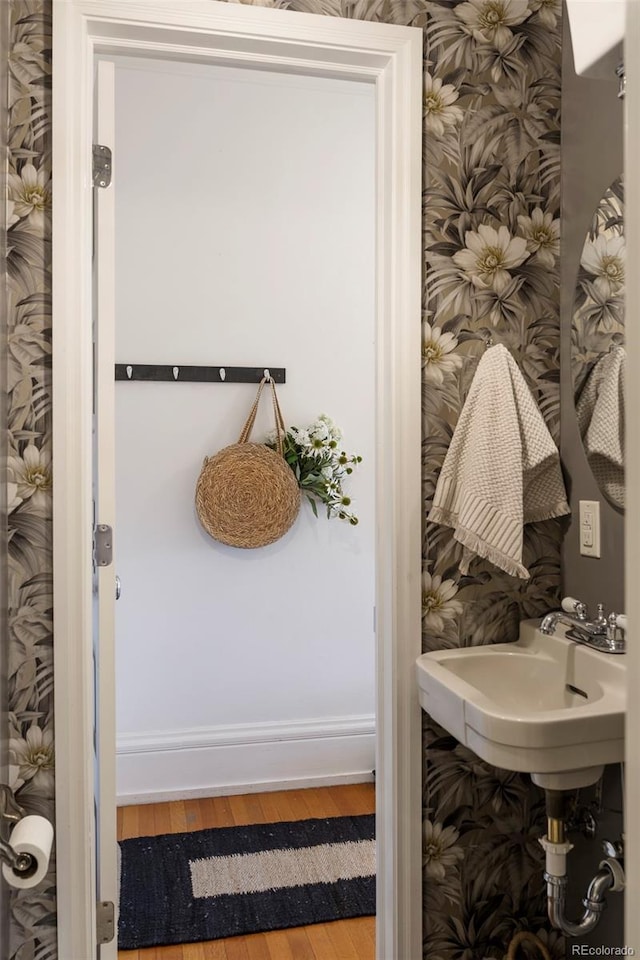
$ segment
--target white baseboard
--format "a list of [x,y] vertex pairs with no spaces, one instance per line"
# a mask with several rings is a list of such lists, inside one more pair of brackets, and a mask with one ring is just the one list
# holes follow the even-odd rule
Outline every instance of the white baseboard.
[[375,763],[375,718],[371,716],[349,716],[296,722],[227,725],[215,727],[119,735],[117,742],[117,804],[123,805],[245,793],[370,781]]

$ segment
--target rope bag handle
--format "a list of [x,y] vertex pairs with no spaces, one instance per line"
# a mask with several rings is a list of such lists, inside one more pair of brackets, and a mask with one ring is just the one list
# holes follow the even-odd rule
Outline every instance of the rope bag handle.
[[286,431],[283,417],[276,393],[275,384],[273,378],[263,378],[260,382],[257,394],[246,421],[239,436],[238,443],[244,443],[248,442],[254,425],[262,392],[265,385],[268,381],[271,387],[276,433],[276,444],[278,453],[283,457],[283,442]]

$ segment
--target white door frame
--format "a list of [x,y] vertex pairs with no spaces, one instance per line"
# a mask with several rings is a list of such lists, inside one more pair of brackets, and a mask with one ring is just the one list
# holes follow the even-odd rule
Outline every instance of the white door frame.
[[202,0],[53,0],[53,314],[54,588],[57,871],[59,957],[95,958],[95,840],[92,750],[93,723],[91,554],[92,550],[91,437],[92,391],[91,256],[92,204],[91,169],[93,72],[96,53],[136,54],[268,68],[375,83],[377,109],[376,146],[376,368],[377,372],[376,549],[377,672],[376,767],[378,878],[376,946],[378,960],[416,960],[422,955],[421,840],[421,725],[413,663],[420,652],[421,484],[420,350],[422,33],[421,29]]

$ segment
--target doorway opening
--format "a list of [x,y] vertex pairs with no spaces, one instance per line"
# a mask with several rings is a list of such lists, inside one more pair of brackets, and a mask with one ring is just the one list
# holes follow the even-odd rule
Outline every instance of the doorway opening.
[[[160,822],[182,823],[193,811],[187,801],[207,800],[206,826],[228,826],[220,810],[238,809],[238,795],[257,794],[251,814],[257,824],[265,807],[282,822],[292,801],[280,793],[297,788],[297,807],[317,809],[321,818],[343,809],[373,814],[375,751],[375,449],[376,368],[375,253],[375,87],[370,83],[207,64],[122,57],[100,61],[98,112],[113,110],[113,118],[97,117],[97,129],[114,129],[110,149],[114,173],[105,228],[103,202],[96,204],[97,344],[114,337],[106,352],[124,370],[161,363],[178,372],[173,381],[122,379],[97,394],[97,497],[100,522],[104,499],[114,503],[114,568],[119,583],[112,638],[100,619],[98,646],[114,644],[116,687],[116,791],[122,838]],[[252,384],[182,382],[179,371],[198,365],[286,369],[286,383],[276,388],[289,426],[304,430],[322,414],[338,421],[317,443],[336,443],[364,460],[344,482],[357,525],[303,501],[299,518],[283,538],[258,550],[237,549],[215,541],[201,528],[194,505],[194,485],[204,457],[236,441],[257,389]],[[275,425],[269,401],[259,411],[251,440],[259,443]],[[370,929],[361,949],[375,955]],[[113,275],[113,291],[105,291],[105,272]],[[213,798],[232,796],[221,808]]]
[[[93,193],[91,170],[92,116],[92,76],[95,56],[114,57],[139,53],[154,58],[253,66],[267,64],[288,73],[372,82],[375,86],[376,186],[375,306],[376,432],[375,478],[376,731],[376,830],[378,847],[376,949],[379,957],[419,955],[421,938],[420,861],[420,717],[413,666],[420,649],[420,177],[422,33],[419,29],[215,2],[176,5],[157,0],[114,0],[97,5],[91,0],[70,0],[56,5],[54,21],[53,167],[56,189],[53,216],[54,273],[53,416],[56,481],[54,492],[54,584],[57,868],[59,953],[63,956],[112,957],[113,944],[96,945],[96,901],[116,897],[104,893],[104,852],[115,848],[115,823],[94,822],[107,808],[95,794],[93,743],[101,740],[93,725],[114,694],[115,682],[101,668],[98,698],[93,695],[92,488],[92,297],[91,270]],[[115,781],[115,757],[99,751],[100,782]],[[106,597],[107,571],[113,568],[103,567],[99,594]]]

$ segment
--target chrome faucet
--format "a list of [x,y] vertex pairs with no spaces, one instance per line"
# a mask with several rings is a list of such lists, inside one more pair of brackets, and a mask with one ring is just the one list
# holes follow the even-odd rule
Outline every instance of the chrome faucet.
[[567,638],[592,647],[602,652],[615,654],[626,653],[626,639],[627,619],[625,615],[612,613],[606,616],[603,604],[598,604],[596,620],[589,620],[587,605],[570,597],[562,599],[562,610],[549,613],[541,621],[540,630],[543,634],[552,635],[555,631],[557,624],[561,623],[569,627],[566,633]]

